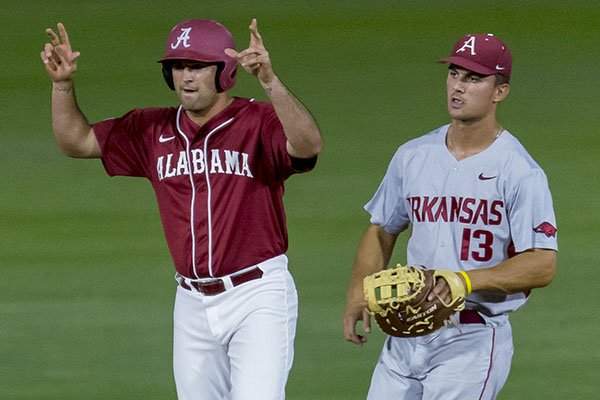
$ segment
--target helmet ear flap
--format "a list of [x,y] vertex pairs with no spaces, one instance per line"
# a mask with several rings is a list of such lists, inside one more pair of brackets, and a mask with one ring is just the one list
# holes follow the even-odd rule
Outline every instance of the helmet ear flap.
[[234,86],[236,78],[237,70],[237,59],[232,62],[221,62],[217,63],[217,70],[216,74],[215,81],[216,88],[218,93],[226,91],[230,89]]
[[172,72],[172,63],[168,62],[163,62],[162,65],[162,74],[166,83],[171,90],[175,90]]
[[236,69],[231,72],[231,67],[229,67],[223,62],[219,62],[217,65],[217,69],[215,77],[215,86],[218,93],[220,93],[229,90],[233,85],[235,81]]
[[236,80],[237,70],[237,59],[233,63],[223,64],[223,70],[219,74],[219,79],[223,88],[223,91],[231,89],[234,85]]
[[224,91],[222,83],[221,78],[224,68],[224,63],[220,62],[216,64],[217,68],[215,76],[215,87],[217,92],[220,93]]

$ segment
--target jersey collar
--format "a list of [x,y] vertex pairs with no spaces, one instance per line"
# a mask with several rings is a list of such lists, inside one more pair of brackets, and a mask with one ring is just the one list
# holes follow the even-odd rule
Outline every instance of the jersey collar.
[[184,132],[191,134],[203,136],[225,121],[237,115],[239,111],[252,101],[252,100],[244,98],[234,97],[234,100],[223,110],[212,118],[205,124],[201,127],[199,126],[189,118],[185,112],[181,112],[181,120],[180,122]]

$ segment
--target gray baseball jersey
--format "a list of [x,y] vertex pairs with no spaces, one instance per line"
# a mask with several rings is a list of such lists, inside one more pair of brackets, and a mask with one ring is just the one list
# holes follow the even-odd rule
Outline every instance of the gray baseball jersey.
[[[371,215],[371,223],[380,226],[390,233],[400,233],[412,225],[412,230],[407,249],[407,263],[432,269],[469,270],[491,267],[519,252],[534,248],[557,249],[556,221],[546,175],[516,138],[505,129],[486,150],[458,162],[449,151],[445,143],[448,124],[425,135],[405,143],[397,150],[377,191],[365,208]],[[507,294],[496,291],[479,291],[468,295],[467,307],[501,319],[508,313],[517,309],[526,302],[528,293]]]

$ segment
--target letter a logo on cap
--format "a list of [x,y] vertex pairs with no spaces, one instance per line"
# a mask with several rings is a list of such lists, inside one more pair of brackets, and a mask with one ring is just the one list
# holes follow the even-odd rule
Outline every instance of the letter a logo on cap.
[[451,51],[450,56],[439,60],[438,62],[449,63],[485,76],[489,75],[500,74],[510,79],[512,66],[512,57],[506,45],[499,39],[492,34],[469,34],[464,36],[457,40]]
[[464,42],[463,46],[456,51],[456,53],[463,52],[467,50],[465,49],[469,49],[471,55],[476,55],[475,48],[475,36],[470,36],[469,39]]
[[190,40],[189,34],[192,28],[188,28],[181,28],[182,33],[181,35],[177,37],[177,43],[174,43],[176,44],[171,43],[171,48],[174,49],[178,48],[180,44],[183,44],[183,47],[188,48],[191,46],[188,42],[189,38]]

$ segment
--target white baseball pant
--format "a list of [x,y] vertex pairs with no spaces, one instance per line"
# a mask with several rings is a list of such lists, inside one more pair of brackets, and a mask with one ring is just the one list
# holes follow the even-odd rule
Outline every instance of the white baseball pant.
[[465,324],[451,325],[429,335],[413,338],[387,338],[380,357],[373,374],[367,400],[409,399],[414,400],[494,400],[508,378],[513,352],[512,332],[510,323],[506,322],[496,326],[485,324]]
[[297,293],[293,279],[287,268],[287,256],[281,255],[258,265],[263,272],[262,278],[247,282],[214,296],[206,296],[196,291],[177,287],[174,314],[174,336],[173,359],[175,381],[179,400],[280,400],[285,398],[285,387],[293,358],[293,348],[297,318]]

